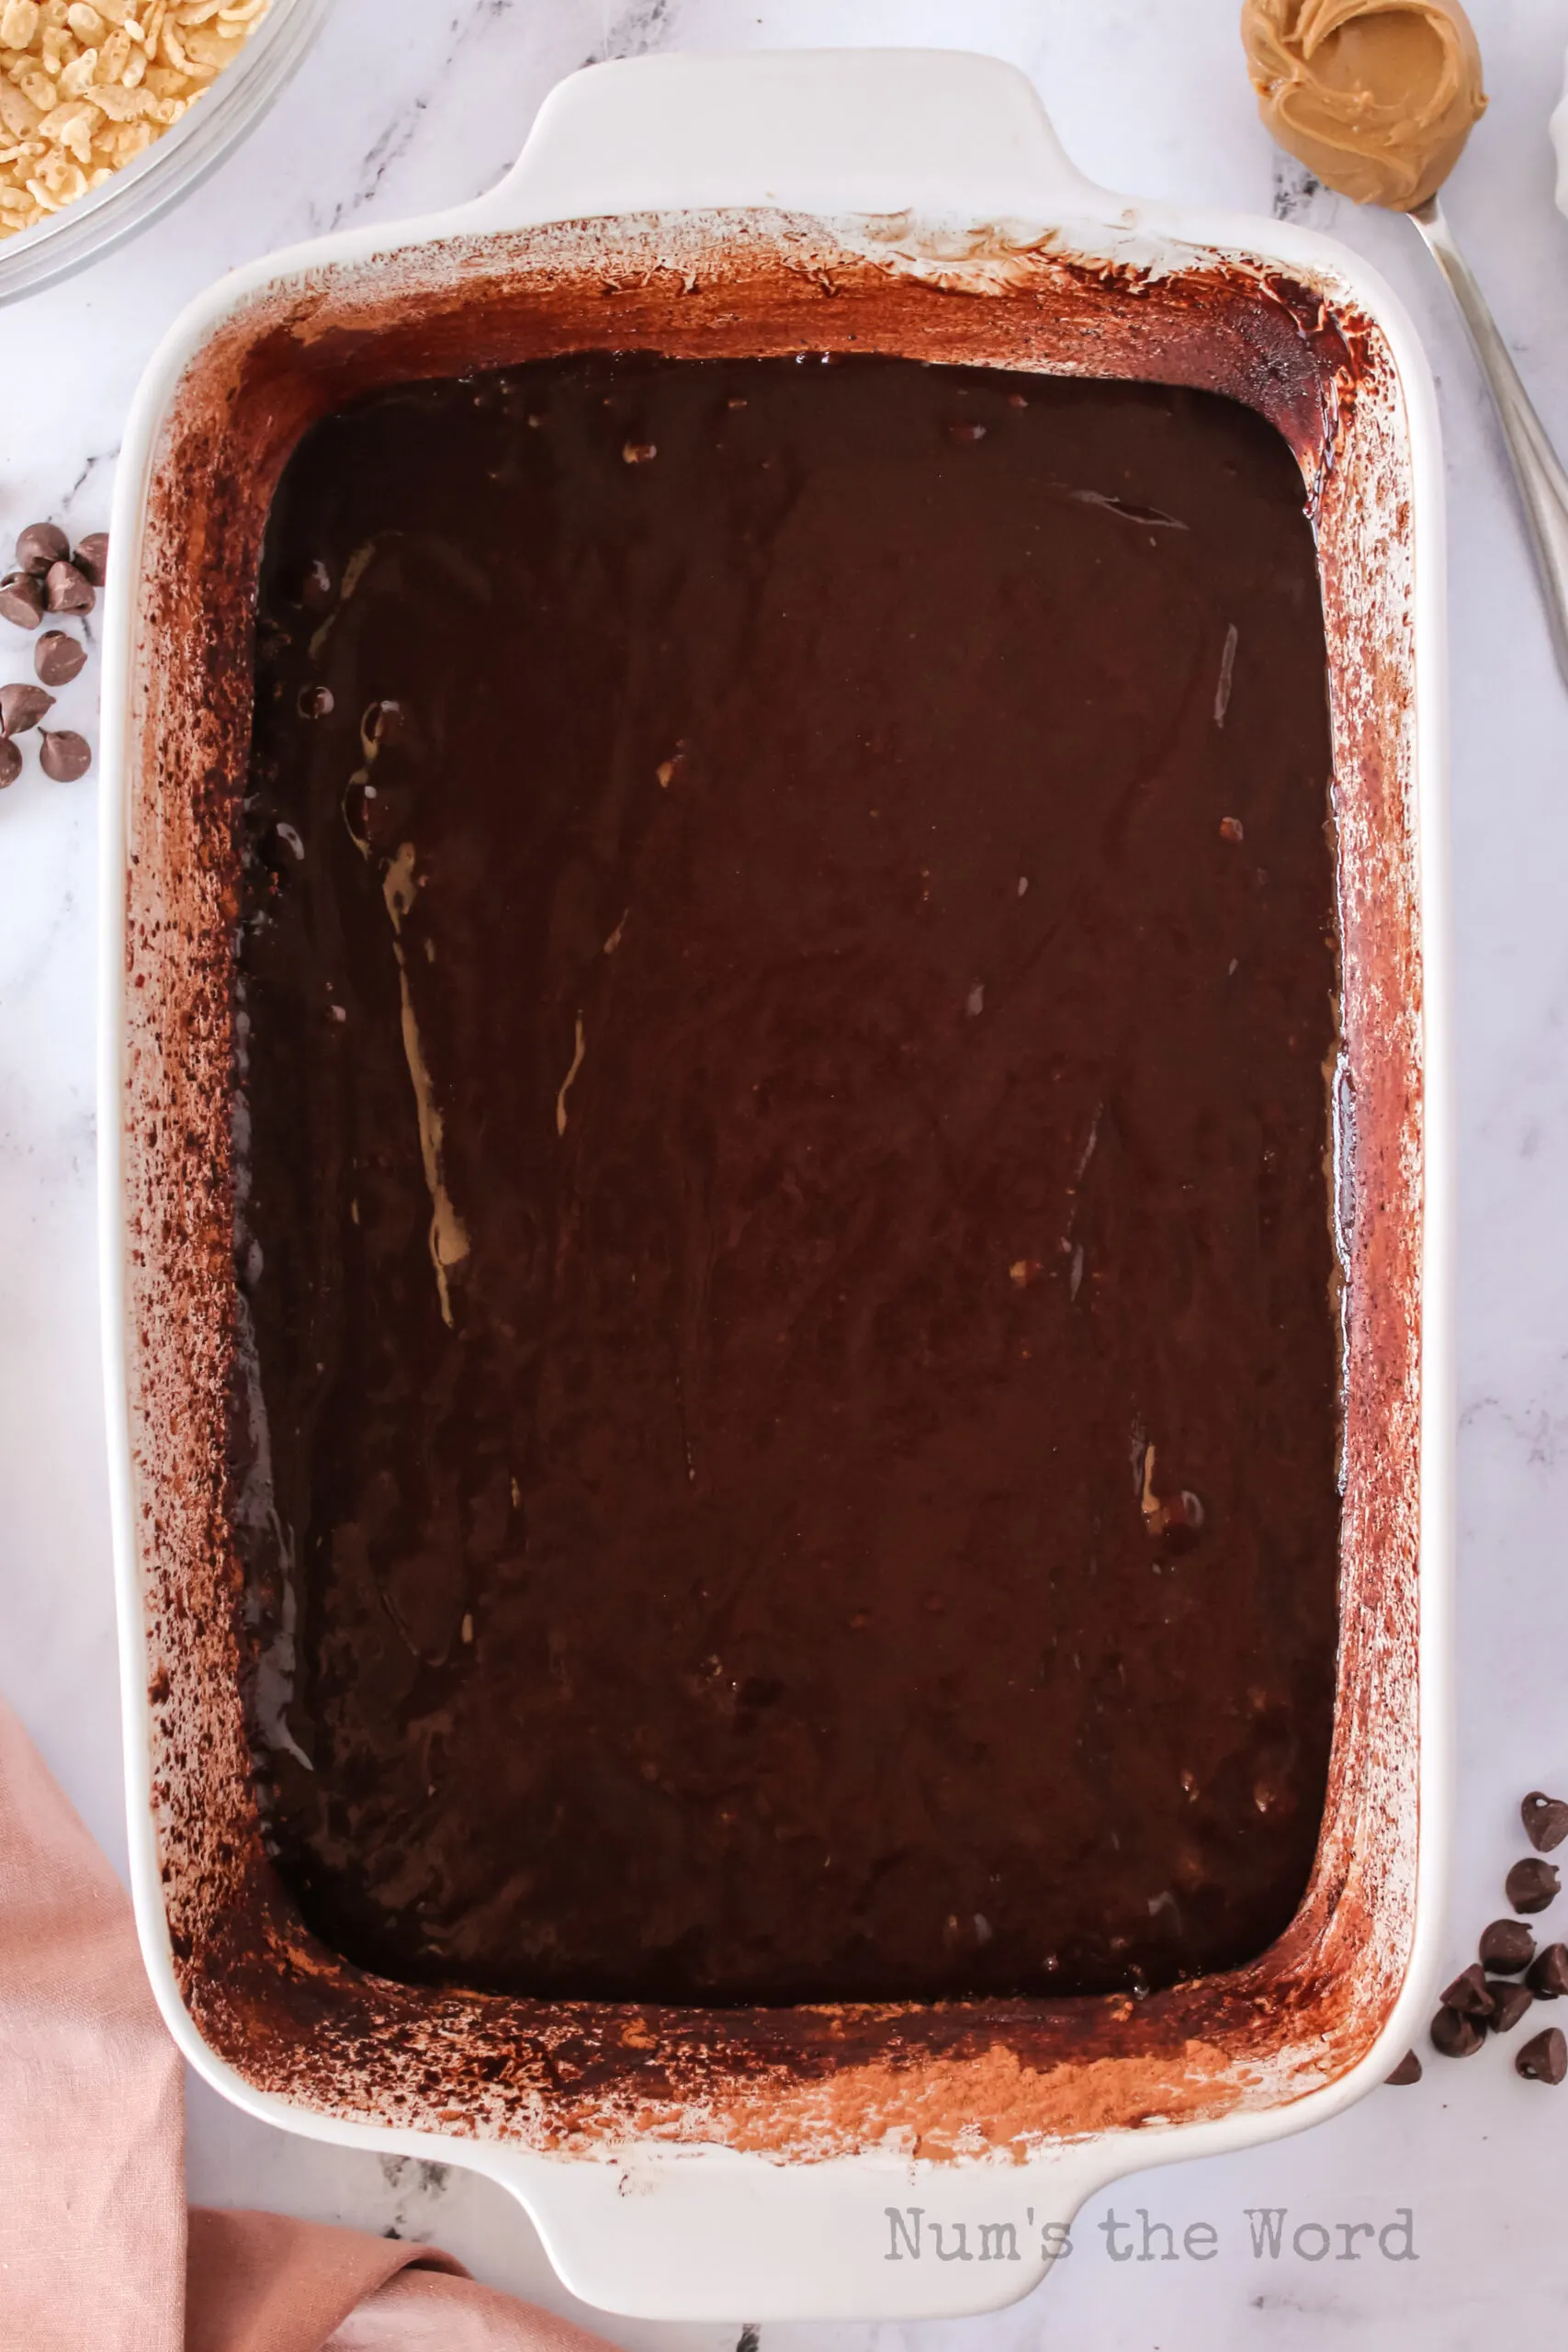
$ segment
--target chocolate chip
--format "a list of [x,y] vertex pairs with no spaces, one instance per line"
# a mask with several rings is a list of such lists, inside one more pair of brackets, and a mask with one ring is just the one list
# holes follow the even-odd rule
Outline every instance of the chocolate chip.
[[45,580],[45,602],[50,612],[77,613],[91,610],[96,601],[94,588],[68,560],[61,560],[51,563]]
[[1513,1865],[1505,1881],[1505,1895],[1517,1914],[1534,1915],[1548,1907],[1559,1891],[1560,1874],[1556,1866],[1536,1858],[1527,1858]]
[[1470,1964],[1442,1993],[1439,1999],[1446,2007],[1483,2018],[1491,2014],[1493,2002],[1480,1962]]
[[1422,2078],[1422,2066],[1417,2055],[1413,2050],[1408,2052],[1385,2079],[1388,2085],[1395,2086],[1404,2086],[1418,2081]]
[[1163,1504],[1164,1532],[1161,1540],[1162,1550],[1168,1556],[1182,1556],[1196,1547],[1205,1522],[1206,1513],[1201,1498],[1190,1489],[1183,1489]]
[[982,423],[951,423],[946,428],[948,438],[956,445],[961,446],[975,444],[985,437],[987,429]]
[[0,738],[0,789],[11,786],[20,773],[23,763],[21,748],[9,739]]
[[1239,843],[1245,840],[1245,829],[1242,820],[1228,815],[1220,820],[1219,831],[1221,838],[1230,843]]
[[15,683],[0,687],[0,735],[14,736],[37,725],[52,707],[54,698],[39,686],[25,683]]
[[74,781],[85,774],[91,763],[92,755],[89,744],[79,733],[68,730],[44,730],[39,760],[43,772],[53,780],[63,782]]
[[1568,1836],[1568,1803],[1536,1791],[1529,1793],[1522,1802],[1520,1811],[1524,1826],[1533,1847],[1540,1852],[1549,1852],[1556,1849]]
[[635,466],[651,462],[657,458],[657,446],[651,442],[640,443],[628,440],[623,445],[622,456],[625,463]]
[[1516,2071],[1526,2079],[1538,2080],[1552,2085],[1561,2084],[1568,2073],[1568,2041],[1560,2028],[1551,2027],[1535,2036],[1519,2050],[1515,2062]]
[[325,717],[331,713],[334,706],[334,698],[330,689],[323,684],[311,684],[301,689],[298,700],[298,708],[301,717],[310,719]]
[[1526,1968],[1535,1956],[1536,1949],[1532,1932],[1519,1920],[1504,1918],[1493,1921],[1483,1931],[1478,1947],[1480,1960],[1491,1973],[1514,1974]]
[[366,744],[392,747],[406,740],[408,731],[407,714],[396,699],[384,698],[368,706],[361,719],[361,737]]
[[107,574],[109,542],[107,532],[88,534],[79,543],[74,552],[73,560],[78,571],[96,587],[103,587]]
[[62,630],[51,630],[41,635],[35,647],[35,670],[43,685],[53,686],[67,684],[80,673],[86,661],[85,648],[79,642]]
[[43,610],[43,592],[39,582],[27,571],[15,571],[0,579],[0,616],[23,628],[31,629],[38,626]]
[[1525,1982],[1538,1999],[1551,1999],[1568,1994],[1568,1945],[1556,1941],[1543,1950],[1529,1970]]
[[39,523],[28,526],[19,533],[16,544],[16,560],[19,568],[32,574],[40,576],[46,573],[53,563],[70,555],[69,542],[64,532],[52,524]]
[[1501,2034],[1512,2030],[1533,2005],[1533,1996],[1526,1984],[1506,1979],[1491,1979],[1488,1985],[1495,2003],[1489,2021],[1492,2031]]
[[1477,2019],[1458,2010],[1444,2007],[1438,2011],[1430,2029],[1430,2039],[1435,2048],[1444,2056],[1457,2058],[1472,2055],[1480,2048],[1484,2038],[1484,2028]]

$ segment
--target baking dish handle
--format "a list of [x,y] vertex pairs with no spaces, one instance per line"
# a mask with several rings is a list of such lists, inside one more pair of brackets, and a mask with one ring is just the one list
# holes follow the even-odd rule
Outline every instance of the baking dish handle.
[[835,215],[906,213],[969,223],[999,220],[1041,223],[1105,210],[1108,198],[1068,161],[1030,80],[1016,68],[987,55],[938,50],[848,49],[702,54],[663,53],[587,67],[566,78],[546,96],[517,164],[495,188],[462,211],[464,226],[496,231],[560,220],[671,210],[766,207]]
[[787,2165],[711,2147],[641,2147],[570,2160],[472,2143],[460,2157],[512,2191],[529,2213],[558,2277],[581,2302],[623,2316],[688,2323],[958,2318],[1002,2308],[1029,2292],[1072,2244],[1072,2221],[1084,2203],[1148,2154],[1127,2149],[1124,2137],[1059,2143],[1020,2165],[955,2165],[868,2157]]

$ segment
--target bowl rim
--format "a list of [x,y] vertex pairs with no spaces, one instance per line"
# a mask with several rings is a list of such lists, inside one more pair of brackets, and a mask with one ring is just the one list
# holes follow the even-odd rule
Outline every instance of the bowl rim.
[[266,14],[254,24],[240,52],[190,104],[184,115],[129,164],[53,214],[0,240],[0,306],[20,300],[73,275],[148,226],[191,192],[239,146],[261,120],[302,62],[333,0],[271,0]]

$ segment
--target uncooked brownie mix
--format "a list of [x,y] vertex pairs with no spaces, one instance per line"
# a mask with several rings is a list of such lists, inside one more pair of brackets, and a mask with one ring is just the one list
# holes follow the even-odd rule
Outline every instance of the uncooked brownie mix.
[[1326,1143],[1336,981],[1325,642],[1302,478],[1284,442],[1243,406],[1197,392],[854,359],[700,363],[591,355],[381,392],[313,427],[281,479],[262,564],[239,974],[241,1306],[232,1471],[260,1659],[251,1700],[270,1840],[307,1923],[352,1961],[406,1982],[710,2005],[1141,1988],[1251,1958],[1287,1925],[1308,1877],[1325,1792],[1336,1643],[1337,1340]]

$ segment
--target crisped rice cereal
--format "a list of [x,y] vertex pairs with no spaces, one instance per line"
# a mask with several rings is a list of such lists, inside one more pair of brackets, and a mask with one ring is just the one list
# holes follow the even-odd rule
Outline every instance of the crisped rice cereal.
[[138,155],[175,122],[239,52],[270,0],[0,0],[0,237],[28,228],[70,203]]

